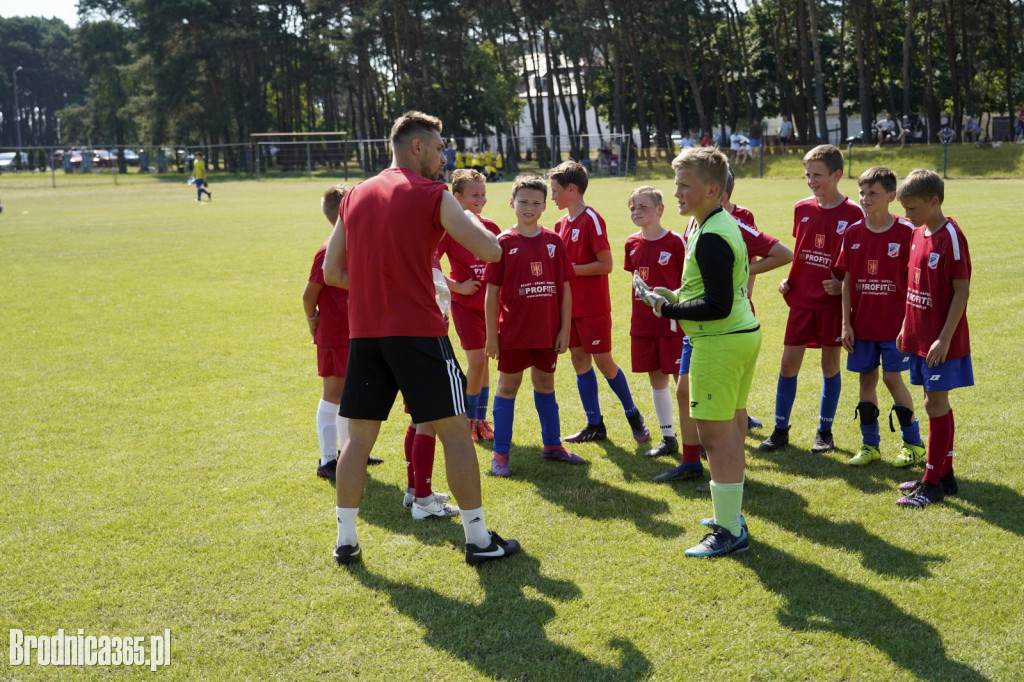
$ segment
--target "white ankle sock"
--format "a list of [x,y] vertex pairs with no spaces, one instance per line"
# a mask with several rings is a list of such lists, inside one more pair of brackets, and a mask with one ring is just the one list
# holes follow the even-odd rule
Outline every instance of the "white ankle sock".
[[339,447],[337,421],[339,405],[331,403],[321,399],[317,410],[317,431],[320,448],[320,465],[326,464],[336,459]]
[[346,545],[351,546],[358,544],[358,540],[355,521],[358,512],[358,508],[346,508],[336,507],[336,511],[338,527],[338,533],[336,546]]
[[674,412],[673,399],[671,387],[666,387],[662,389],[652,389],[652,396],[656,414],[658,418],[661,431],[663,437],[675,437],[674,424]]
[[485,526],[484,520],[483,507],[469,510],[461,509],[460,513],[467,543],[475,545],[479,547],[487,547],[490,543],[490,535]]

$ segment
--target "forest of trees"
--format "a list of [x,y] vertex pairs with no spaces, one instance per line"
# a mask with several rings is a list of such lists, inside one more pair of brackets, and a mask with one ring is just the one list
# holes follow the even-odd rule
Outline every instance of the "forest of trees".
[[[1024,102],[1024,0],[461,0],[79,0],[80,25],[72,28],[55,19],[0,17],[0,148],[15,145],[13,76],[16,66],[23,146],[111,144],[218,144],[243,141],[252,133],[275,131],[346,131],[352,140],[387,137],[392,119],[409,107],[439,115],[449,136],[514,135],[525,106],[536,134],[575,138],[589,133],[635,131],[643,152],[667,145],[673,131],[745,128],[752,121],[783,113],[791,116],[800,139],[814,142],[826,128],[825,106],[838,100],[844,138],[847,115],[858,115],[866,131],[881,111],[925,117],[932,132],[946,116],[959,126],[965,114],[1013,114]],[[612,129],[589,132],[582,111],[593,105]],[[547,118],[570,129],[545,130],[544,106],[564,114]],[[539,74],[526,74],[530,61],[540,62]],[[528,77],[552,75],[536,79],[535,88],[524,88]]]

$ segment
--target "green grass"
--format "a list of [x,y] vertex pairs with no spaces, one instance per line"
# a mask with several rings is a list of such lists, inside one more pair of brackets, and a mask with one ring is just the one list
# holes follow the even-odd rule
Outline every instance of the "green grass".
[[[0,228],[0,453],[4,462],[0,501],[0,627],[42,635],[81,628],[91,635],[154,635],[172,629],[173,664],[159,674],[176,679],[354,678],[371,679],[768,679],[1018,679],[1024,619],[1018,604],[1024,531],[1019,369],[1022,330],[1019,255],[1024,252],[1020,180],[961,180],[948,183],[946,207],[970,240],[974,269],[970,310],[977,387],[955,391],[959,497],[921,512],[896,508],[895,484],[921,471],[898,471],[883,461],[858,470],[842,464],[858,448],[855,377],[847,374],[835,430],[840,452],[810,456],[820,382],[816,353],[807,353],[794,414],[794,449],[763,457],[750,436],[745,512],[752,532],[752,551],[723,561],[687,560],[682,552],[700,538],[711,501],[688,484],[661,486],[649,482],[670,463],[643,459],[606,384],[600,392],[611,439],[575,448],[591,466],[566,468],[540,461],[539,429],[527,386],[519,393],[512,480],[482,479],[488,526],[523,542],[523,555],[475,570],[462,563],[458,521],[415,523],[398,504],[405,481],[401,444],[406,421],[399,405],[385,424],[377,449],[387,462],[372,469],[358,521],[365,565],[341,571],[329,557],[335,534],[333,488],[316,477],[315,413],[320,385],[299,299],[312,257],[329,230],[317,203],[324,181],[214,182],[215,202],[195,204],[193,191],[178,183],[142,182],[44,190],[18,188],[5,180]],[[766,334],[749,408],[770,422],[786,312],[771,273],[762,277],[753,296]],[[800,179],[740,180],[734,198],[754,211],[760,227],[790,243],[792,203],[810,193]],[[617,268],[630,226],[624,204],[634,182],[596,180],[587,198],[608,220]],[[628,273],[612,273],[617,358],[628,369]],[[21,679],[143,675],[143,670],[10,668],[5,657],[0,676]],[[584,423],[567,357],[555,375],[565,434]],[[507,227],[509,183],[491,185],[488,215]],[[645,377],[630,374],[634,395],[650,423],[655,418]],[[898,437],[883,431],[883,457],[894,456]],[[679,230],[684,223],[669,207],[664,223]],[[447,491],[439,453],[434,486]],[[553,225],[558,213],[550,203],[544,224]],[[664,174],[654,183],[670,193]]]

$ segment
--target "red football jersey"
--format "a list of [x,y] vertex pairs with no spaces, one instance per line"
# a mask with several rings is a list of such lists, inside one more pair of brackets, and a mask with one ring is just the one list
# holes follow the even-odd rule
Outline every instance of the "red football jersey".
[[[572,221],[567,215],[559,219],[555,226],[555,231],[562,239],[566,248],[570,262],[574,265],[595,262],[598,252],[610,249],[605,222],[594,209],[588,207]],[[578,318],[608,314],[611,310],[608,275],[575,277],[571,282],[572,298],[572,318]]]
[[322,286],[317,299],[317,307],[319,314],[319,320],[314,335],[314,344],[331,349],[348,345],[349,339],[348,305],[349,293],[345,288],[327,286],[324,281],[323,266],[327,245],[326,240],[314,257],[308,281]]
[[[472,280],[482,281],[486,262],[481,260],[466,248],[453,239],[449,234],[445,233],[438,244],[437,251],[438,258],[447,253],[450,269],[449,277],[457,282]],[[473,310],[483,311],[486,287],[482,285],[476,294],[470,296],[452,293],[452,302]],[[497,224],[488,219],[478,216],[483,226],[495,235],[499,235],[501,231]]]
[[343,199],[340,212],[346,232],[347,262],[350,283],[349,320],[351,338],[370,338],[396,336],[436,337],[448,335],[445,322],[435,301],[431,262],[436,258],[436,246],[444,231],[440,223],[440,203],[446,184],[429,180],[407,168],[387,168],[377,175],[355,186]]
[[896,217],[892,226],[880,233],[870,231],[862,219],[847,228],[835,268],[838,274],[849,273],[853,331],[856,338],[873,341],[894,341],[899,332],[903,321],[906,299],[907,271],[913,227],[905,218]]
[[844,234],[849,225],[863,218],[863,210],[847,198],[838,206],[828,209],[821,209],[813,196],[796,203],[794,211],[794,227],[793,232],[795,239],[794,258],[788,277],[790,291],[784,296],[789,307],[815,310],[841,305],[841,296],[826,294],[821,283],[832,276],[832,269],[839,252]]
[[511,228],[497,238],[503,252],[499,262],[486,264],[484,282],[500,286],[499,311],[499,348],[520,349],[552,349],[561,326],[561,307],[565,283],[575,276],[561,239],[553,231],[542,227],[540,233],[531,237],[526,237]]
[[770,250],[779,240],[760,231],[757,227],[752,212],[748,209],[734,204],[731,214],[738,224],[751,261],[767,256]]
[[[952,281],[958,279],[970,280],[972,267],[967,242],[957,224],[948,217],[943,227],[933,234],[927,234],[927,225],[914,228],[910,249],[903,342],[905,352],[925,357],[944,326],[953,295]],[[966,308],[952,336],[946,360],[955,360],[971,353]]]
[[[676,233],[670,231],[656,240],[646,240],[640,231],[628,237],[625,243],[624,270],[630,273],[637,272],[650,288],[661,286],[674,291],[680,289],[683,265],[685,258],[685,244],[682,237]],[[677,321],[655,316],[651,308],[633,293],[632,313],[630,331],[630,336],[668,336],[683,335],[683,331]]]

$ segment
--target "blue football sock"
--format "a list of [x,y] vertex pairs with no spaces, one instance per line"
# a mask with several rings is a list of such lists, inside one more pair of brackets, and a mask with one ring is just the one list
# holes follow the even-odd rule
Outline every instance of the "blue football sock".
[[838,372],[831,377],[823,377],[822,391],[820,405],[820,422],[819,429],[822,431],[831,431],[833,424],[841,392],[841,373]]
[[559,410],[554,393],[541,393],[534,390],[534,400],[538,415],[541,428],[542,442],[544,447],[554,447],[561,446]]
[[466,393],[466,403],[467,407],[466,412],[467,419],[473,419],[477,418],[478,411],[477,409],[479,394],[470,394]]
[[876,420],[873,424],[861,424],[860,428],[862,435],[862,443],[878,448],[880,444],[880,435],[879,424]]
[[477,419],[486,420],[487,418],[487,412],[489,397],[489,386],[487,385],[481,387],[480,393],[478,395],[476,417]]
[[506,399],[496,395],[494,399],[493,415],[494,419],[494,437],[493,446],[494,452],[500,455],[508,455],[510,451],[514,419],[515,399]]
[[620,401],[627,417],[637,413],[638,409],[634,404],[628,382],[624,373],[620,368],[614,379],[606,379],[609,385]]
[[924,446],[920,433],[918,418],[914,418],[912,424],[906,427],[901,426],[903,440],[911,444],[920,446]]
[[602,416],[599,403],[597,378],[593,367],[584,374],[577,374],[576,380],[582,404],[587,418],[588,424],[592,424],[596,425],[602,421]]
[[776,428],[782,429],[786,429],[790,426],[789,422],[796,395],[798,376],[786,377],[780,374],[778,379],[776,401],[776,413],[775,418],[776,424]]

